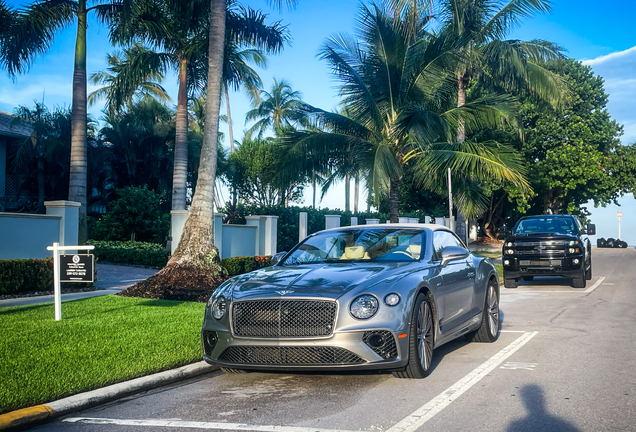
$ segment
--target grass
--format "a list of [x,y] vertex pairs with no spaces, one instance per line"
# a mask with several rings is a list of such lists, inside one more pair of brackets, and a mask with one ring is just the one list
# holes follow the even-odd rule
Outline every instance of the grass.
[[503,280],[503,265],[499,263],[494,263],[494,265],[497,271],[499,278],[500,282],[504,281]]
[[0,340],[0,414],[6,412],[47,402],[71,395],[180,366],[201,360],[202,354],[199,335],[205,304],[162,300],[150,300],[109,295],[62,303],[62,321],[54,322],[54,308],[52,304],[0,309],[0,326],[2,333]]
[[501,258],[502,253],[500,252],[502,251],[495,251],[487,249],[478,249],[471,252],[475,255],[491,258]]

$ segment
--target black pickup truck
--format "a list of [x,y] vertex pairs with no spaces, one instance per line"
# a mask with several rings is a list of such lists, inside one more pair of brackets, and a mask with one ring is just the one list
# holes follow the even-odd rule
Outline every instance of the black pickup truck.
[[572,278],[572,286],[576,288],[584,288],[592,276],[592,268],[591,245],[588,235],[595,235],[595,225],[589,224],[584,228],[576,217],[571,215],[542,215],[521,218],[515,225],[510,236],[505,239],[502,254],[504,284],[506,288],[517,288],[519,279],[532,280],[534,276],[563,276]]

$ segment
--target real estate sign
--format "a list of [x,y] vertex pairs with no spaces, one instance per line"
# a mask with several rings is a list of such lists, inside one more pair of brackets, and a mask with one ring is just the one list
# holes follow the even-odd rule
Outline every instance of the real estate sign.
[[59,257],[60,261],[60,282],[94,282],[94,255],[90,254],[85,255],[75,254],[71,254],[67,255],[62,255]]

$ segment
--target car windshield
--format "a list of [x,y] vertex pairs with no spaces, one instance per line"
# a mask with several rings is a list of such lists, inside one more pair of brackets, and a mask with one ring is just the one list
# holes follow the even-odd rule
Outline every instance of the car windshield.
[[424,244],[424,231],[420,229],[408,228],[354,228],[350,229],[334,230],[322,232],[308,238],[292,251],[282,265],[288,265],[353,262],[377,261],[394,262],[409,262],[418,261],[422,255],[422,244]]
[[556,234],[576,234],[576,226],[572,218],[552,217],[521,219],[514,228],[514,234],[517,235],[545,234],[545,233]]

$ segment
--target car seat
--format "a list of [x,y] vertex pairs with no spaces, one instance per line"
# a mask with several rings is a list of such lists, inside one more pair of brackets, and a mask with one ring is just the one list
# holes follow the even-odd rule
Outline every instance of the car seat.
[[343,255],[339,258],[342,260],[367,259],[371,259],[368,253],[363,246],[359,246],[351,246],[345,247]]

